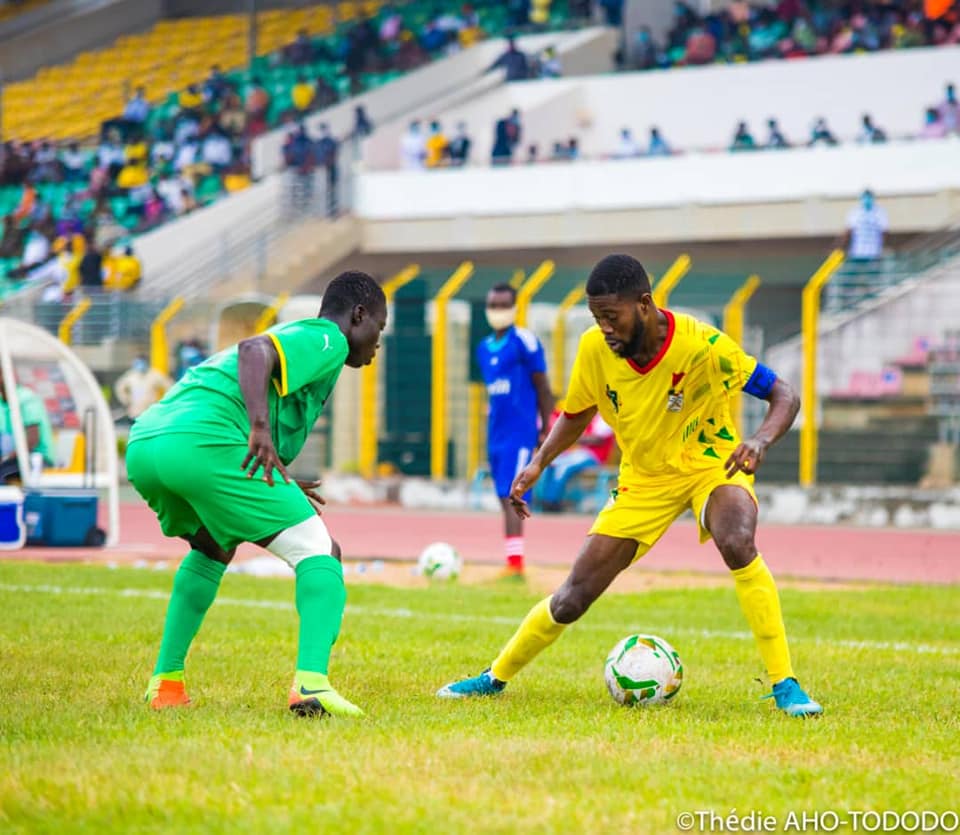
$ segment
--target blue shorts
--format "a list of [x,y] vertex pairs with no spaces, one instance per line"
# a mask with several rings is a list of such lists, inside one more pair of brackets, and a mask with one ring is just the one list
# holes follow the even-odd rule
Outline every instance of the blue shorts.
[[[524,446],[521,441],[515,444],[488,449],[488,457],[491,474],[498,497],[505,498],[509,496],[512,483],[521,470],[527,466],[531,459],[536,445],[535,441],[529,441]],[[529,501],[530,491],[523,498]]]

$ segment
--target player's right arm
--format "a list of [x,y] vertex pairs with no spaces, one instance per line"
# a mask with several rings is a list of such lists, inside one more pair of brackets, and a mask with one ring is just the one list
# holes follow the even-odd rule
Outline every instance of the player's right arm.
[[266,336],[258,336],[242,341],[238,346],[238,370],[239,384],[247,411],[250,427],[248,442],[248,452],[240,468],[247,471],[247,477],[252,478],[262,466],[264,481],[273,486],[273,469],[277,470],[288,484],[290,479],[276,451],[270,430],[268,388],[280,365],[280,357],[271,339]]

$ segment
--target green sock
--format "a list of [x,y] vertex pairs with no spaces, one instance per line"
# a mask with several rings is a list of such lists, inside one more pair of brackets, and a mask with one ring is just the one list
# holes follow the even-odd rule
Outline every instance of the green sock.
[[166,616],[163,636],[154,674],[182,673],[189,648],[199,629],[205,615],[216,596],[226,566],[207,557],[197,550],[191,550],[183,560],[176,574]]
[[313,556],[296,564],[296,606],[300,619],[297,673],[318,673],[327,674],[331,649],[338,636],[345,604],[346,596],[341,563],[331,556]]

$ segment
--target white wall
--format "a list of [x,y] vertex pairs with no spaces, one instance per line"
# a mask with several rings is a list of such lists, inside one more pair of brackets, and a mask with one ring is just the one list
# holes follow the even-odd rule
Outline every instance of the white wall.
[[417,171],[366,172],[357,176],[356,211],[360,218],[373,220],[541,214],[697,205],[780,203],[818,198],[855,198],[868,185],[880,196],[936,194],[947,189],[960,189],[960,138],[942,140],[892,143],[865,147],[856,145],[745,154],[692,154],[680,157],[627,160],[586,161],[500,168],[467,168],[425,172]]
[[[776,117],[791,143],[806,143],[813,121],[822,115],[841,140],[852,140],[858,133],[862,113],[868,113],[892,136],[914,135],[921,127],[925,108],[942,100],[946,81],[960,82],[960,45],[860,55],[689,68],[534,82],[503,87],[475,102],[476,113],[469,106],[435,114],[447,124],[459,119],[482,126],[474,138],[481,140],[492,131],[491,113],[508,112],[514,105],[522,108],[528,95],[538,101],[548,94],[558,95],[579,89],[564,112],[555,112],[553,122],[540,132],[528,130],[525,139],[548,149],[556,140],[576,134],[585,155],[605,156],[614,151],[621,127],[631,127],[638,139],[645,140],[650,126],[657,125],[668,142],[677,150],[728,148],[738,121],[746,120],[760,143],[766,140],[766,119]],[[544,88],[536,91],[524,91],[525,86]]]

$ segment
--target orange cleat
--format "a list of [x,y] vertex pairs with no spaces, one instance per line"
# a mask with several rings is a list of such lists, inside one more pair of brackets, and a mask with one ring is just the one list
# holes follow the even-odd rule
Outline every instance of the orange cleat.
[[164,678],[159,675],[155,675],[151,679],[145,697],[151,709],[160,710],[168,708],[183,707],[189,706],[191,702],[185,691],[185,685],[183,680]]

